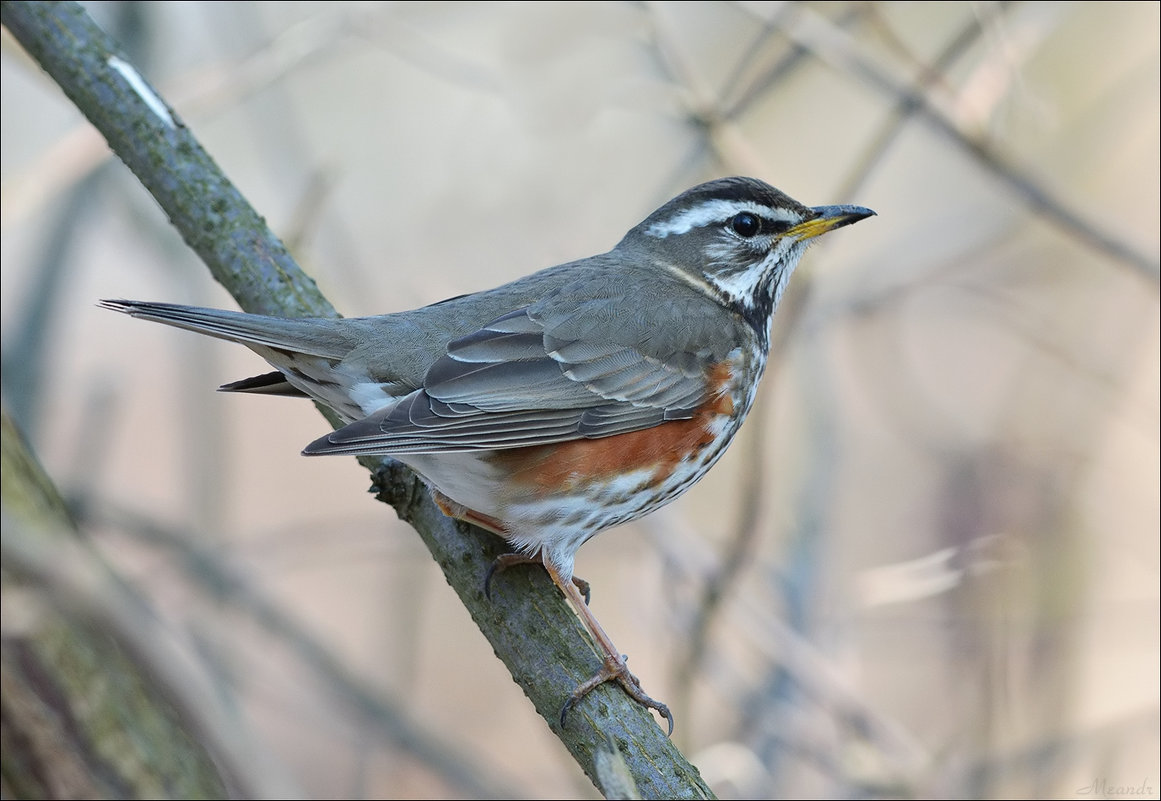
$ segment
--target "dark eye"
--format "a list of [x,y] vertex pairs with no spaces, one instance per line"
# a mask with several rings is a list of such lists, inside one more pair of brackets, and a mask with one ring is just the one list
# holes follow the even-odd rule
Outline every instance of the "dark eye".
[[761,222],[758,216],[749,212],[740,212],[732,217],[728,223],[731,229],[738,235],[744,238],[750,238],[758,234],[761,229]]

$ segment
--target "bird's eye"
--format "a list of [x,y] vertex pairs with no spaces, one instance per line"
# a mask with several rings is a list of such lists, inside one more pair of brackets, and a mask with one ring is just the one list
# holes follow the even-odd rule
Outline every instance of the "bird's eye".
[[749,212],[740,212],[732,217],[729,221],[729,227],[738,235],[744,238],[750,238],[758,234],[761,229],[761,221],[757,215]]

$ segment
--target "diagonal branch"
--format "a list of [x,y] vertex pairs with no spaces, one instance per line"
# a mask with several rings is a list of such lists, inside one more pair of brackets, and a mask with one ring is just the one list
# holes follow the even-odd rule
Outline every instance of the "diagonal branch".
[[[76,3],[4,2],[0,6],[3,24],[99,130],[114,151],[155,198],[179,232],[245,310],[287,316],[335,316],[335,311],[271,232],[176,115],[129,63],[117,46]],[[380,497],[416,528],[475,621],[546,721],[590,777],[598,783],[597,755],[615,741],[642,797],[711,797],[710,789],[647,713],[614,687],[599,688],[570,715],[567,729],[557,722],[561,704],[579,681],[594,672],[600,661],[571,610],[542,571],[510,571],[490,602],[483,597],[482,582],[489,563],[502,547],[497,537],[443,517],[413,474],[390,460],[368,461]]]

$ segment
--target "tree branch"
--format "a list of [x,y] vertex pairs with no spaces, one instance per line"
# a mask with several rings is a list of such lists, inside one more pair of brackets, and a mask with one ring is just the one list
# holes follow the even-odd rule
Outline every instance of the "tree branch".
[[[151,193],[190,246],[201,256],[213,275],[247,311],[288,316],[335,316],[335,311],[181,121],[131,65],[115,44],[75,3],[5,2],[1,4],[2,22],[104,136],[115,153]],[[541,570],[511,570],[498,579],[490,602],[482,594],[484,572],[503,545],[495,536],[450,519],[440,513],[414,474],[390,460],[366,460],[380,497],[416,528],[485,636],[552,729],[600,789],[596,756],[612,742],[620,752],[642,797],[698,798],[712,795],[695,768],[688,763],[648,713],[615,687],[605,686],[593,692],[571,713],[566,729],[559,726],[560,707],[579,681],[594,673],[601,662],[577,618]]]
[[212,798],[225,796],[228,788],[249,797],[291,796],[300,791],[273,766],[243,726],[227,725],[218,696],[181,658],[155,617],[78,536],[62,499],[5,414],[1,424],[3,522],[0,526],[0,546],[4,568],[0,571],[5,607],[3,648],[0,652],[4,746],[0,756],[5,798],[98,797]]

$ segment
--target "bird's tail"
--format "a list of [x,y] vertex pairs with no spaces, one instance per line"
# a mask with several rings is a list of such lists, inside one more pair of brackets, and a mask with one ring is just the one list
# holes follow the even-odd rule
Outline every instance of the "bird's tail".
[[[332,327],[321,325],[318,318],[282,318],[185,305],[126,300],[100,300],[100,307],[248,346],[276,366],[293,363],[298,356],[318,357],[327,360],[341,360],[351,347]],[[220,391],[300,397],[309,396],[290,383],[282,372],[272,372],[228,383],[220,387]]]
[[328,359],[342,359],[350,349],[350,345],[334,334],[333,327],[319,325],[319,318],[282,318],[231,311],[174,304],[127,300],[100,300],[97,306],[127,314],[133,317],[157,322],[257,348],[267,348],[294,354],[310,355]]

